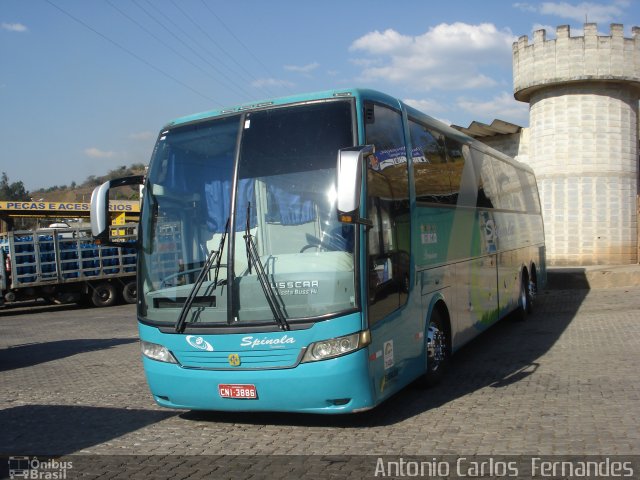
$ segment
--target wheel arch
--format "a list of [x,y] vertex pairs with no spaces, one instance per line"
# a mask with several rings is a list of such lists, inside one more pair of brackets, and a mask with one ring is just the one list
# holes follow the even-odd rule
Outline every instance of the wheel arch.
[[[440,314],[443,321],[449,349],[452,351],[452,329],[450,312],[444,297],[439,291],[438,293],[434,295],[430,302],[425,321],[425,335],[429,325],[429,321],[434,311],[436,311]],[[423,354],[426,354],[424,347],[423,349]]]

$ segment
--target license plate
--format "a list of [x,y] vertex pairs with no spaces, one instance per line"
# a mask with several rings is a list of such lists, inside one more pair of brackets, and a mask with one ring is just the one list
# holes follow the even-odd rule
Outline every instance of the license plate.
[[243,399],[257,399],[258,397],[256,387],[253,385],[229,384],[218,384],[218,389],[220,397],[224,398]]

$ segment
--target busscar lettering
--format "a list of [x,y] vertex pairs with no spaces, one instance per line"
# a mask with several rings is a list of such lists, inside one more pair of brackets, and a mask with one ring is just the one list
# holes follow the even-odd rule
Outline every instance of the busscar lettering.
[[305,288],[316,288],[319,286],[319,282],[316,280],[306,280],[302,281],[285,281],[273,282],[273,287],[279,289]]
[[300,280],[298,281],[276,281],[272,282],[272,287],[278,290],[278,292],[281,296],[302,295],[318,294],[319,281],[315,280]]

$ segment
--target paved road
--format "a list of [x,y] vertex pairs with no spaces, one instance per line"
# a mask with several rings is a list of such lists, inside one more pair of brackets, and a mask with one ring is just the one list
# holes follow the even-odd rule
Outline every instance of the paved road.
[[[324,463],[318,466],[300,456],[300,465],[287,469],[293,479],[302,470],[320,475],[332,471],[339,479],[341,455],[383,455],[400,456],[525,454],[530,455],[640,455],[640,314],[640,287],[596,290],[551,290],[537,297],[536,312],[525,322],[502,321],[456,355],[449,375],[441,385],[428,391],[411,386],[375,410],[357,415],[335,417],[281,414],[243,414],[180,412],[157,408],[149,394],[141,366],[134,310],[130,305],[95,310],[69,306],[0,309],[0,455],[90,455],[97,477],[101,469],[93,454],[153,456],[164,461],[145,466],[146,456],[136,459],[137,473],[186,478],[202,473],[201,455],[235,455],[236,461],[218,470],[216,478],[241,478],[256,458],[244,455],[321,455]],[[280,457],[260,457],[274,463],[263,464],[256,478],[269,478]],[[371,457],[357,457],[374,469]],[[180,459],[169,455],[199,455]]]

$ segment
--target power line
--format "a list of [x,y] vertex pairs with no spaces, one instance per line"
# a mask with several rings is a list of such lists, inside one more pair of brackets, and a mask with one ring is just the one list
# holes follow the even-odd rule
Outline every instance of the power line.
[[129,20],[165,47],[184,60],[218,83],[218,80],[207,71],[199,65],[183,55],[169,44],[141,24],[136,20],[121,9],[117,6],[112,3],[111,0],[106,0],[107,4],[117,11],[123,16]]
[[100,32],[62,8],[55,4],[50,0],[44,0],[49,4],[73,20],[102,38],[131,56],[154,70],[184,87],[196,94],[218,105],[223,106],[223,105],[214,99],[185,83],[146,60],[119,43]]
[[[238,94],[251,98],[251,94],[238,86],[236,81],[218,68],[207,59],[204,57],[194,48],[177,35],[154,15],[151,13],[136,0],[131,1],[137,6],[148,16],[159,25],[173,37],[213,70],[226,80],[225,84],[227,88],[232,89]],[[188,38],[193,41],[193,39],[162,12],[160,12],[168,22],[172,24]],[[156,8],[147,0],[146,1],[152,9]]]
[[205,0],[201,0],[203,4],[206,8],[217,20],[229,33],[244,49],[264,70],[271,78],[277,78],[270,71],[268,67],[260,60],[260,58],[253,53],[234,33],[225,23],[208,5]]
[[[245,80],[254,81],[259,80],[239,62],[224,48],[199,24],[195,20],[174,0],[170,0],[174,7],[181,12],[183,16],[201,32],[205,36],[229,59],[245,74]],[[208,50],[204,49],[217,61],[222,62],[221,60]],[[273,95],[265,89],[261,89],[268,97]]]

